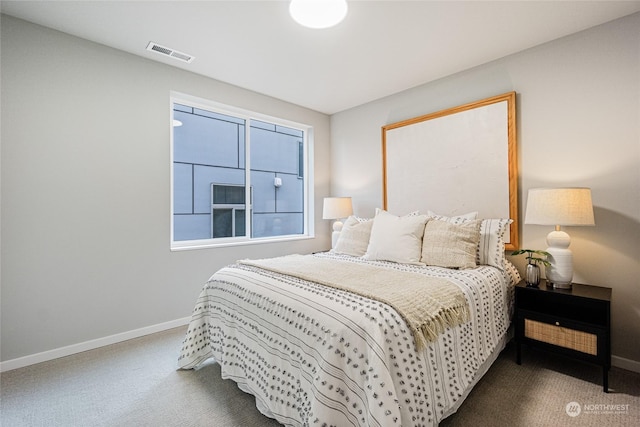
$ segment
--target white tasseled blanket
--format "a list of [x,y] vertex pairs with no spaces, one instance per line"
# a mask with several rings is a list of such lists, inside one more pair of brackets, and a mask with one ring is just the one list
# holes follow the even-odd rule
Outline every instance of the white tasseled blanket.
[[417,273],[395,270],[368,264],[360,264],[317,257],[310,255],[289,255],[275,258],[254,260],[242,260],[238,263],[254,266],[271,271],[289,275],[335,288],[352,292],[390,305],[401,315],[411,330],[418,350],[423,349],[428,341],[434,341],[447,327],[451,327],[467,322],[469,318],[469,307],[462,291],[454,284],[445,279],[430,277]]

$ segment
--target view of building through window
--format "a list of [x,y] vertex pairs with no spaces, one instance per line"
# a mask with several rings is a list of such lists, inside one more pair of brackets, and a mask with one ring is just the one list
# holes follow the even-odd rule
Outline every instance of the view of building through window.
[[[225,114],[174,102],[173,151],[173,242],[227,238],[258,238],[291,235],[301,235],[305,233],[305,134],[303,130],[232,114]],[[247,174],[246,164],[250,165]]]

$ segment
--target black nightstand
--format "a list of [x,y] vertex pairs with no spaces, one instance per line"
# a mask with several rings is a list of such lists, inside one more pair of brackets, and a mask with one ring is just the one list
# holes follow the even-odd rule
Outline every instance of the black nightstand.
[[515,332],[517,355],[517,363],[521,365],[521,345],[524,344],[554,352],[600,365],[603,370],[603,390],[608,393],[608,372],[611,365],[610,324],[610,314],[611,288],[578,284],[573,284],[571,289],[555,289],[545,281],[541,281],[539,287],[529,287],[522,281],[515,287]]

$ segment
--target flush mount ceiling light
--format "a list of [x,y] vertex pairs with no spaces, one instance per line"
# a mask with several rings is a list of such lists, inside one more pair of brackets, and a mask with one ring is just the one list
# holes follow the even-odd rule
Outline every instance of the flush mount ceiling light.
[[290,14],[295,21],[304,26],[315,29],[319,29],[328,28],[337,24],[343,20],[347,14],[348,6],[346,0],[292,0],[289,9]]

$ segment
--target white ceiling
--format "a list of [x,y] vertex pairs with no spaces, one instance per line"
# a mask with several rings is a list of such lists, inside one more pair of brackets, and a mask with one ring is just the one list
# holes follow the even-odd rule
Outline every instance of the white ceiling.
[[[288,1],[3,1],[0,6],[3,13],[232,84],[329,114],[341,111],[505,56],[614,19],[640,11],[640,1],[377,1],[349,1],[349,13],[343,22],[331,29],[313,30],[301,27],[288,16]],[[195,59],[190,65],[145,50],[150,41],[193,55]]]

